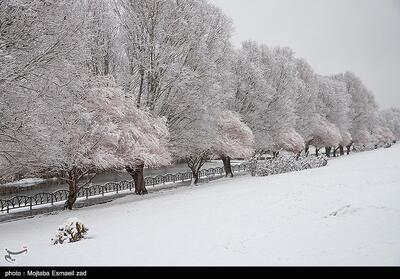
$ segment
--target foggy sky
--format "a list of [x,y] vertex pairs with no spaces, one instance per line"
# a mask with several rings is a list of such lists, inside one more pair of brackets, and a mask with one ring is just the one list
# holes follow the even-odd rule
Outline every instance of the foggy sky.
[[296,52],[296,56],[305,58],[311,65],[317,73],[324,75],[334,74],[348,70],[354,72],[362,79],[364,83],[375,95],[378,103],[382,109],[395,106],[400,108],[400,0],[208,0],[223,10],[233,21],[235,29],[233,40],[236,47],[240,46],[242,41],[250,39],[272,46],[289,46]]

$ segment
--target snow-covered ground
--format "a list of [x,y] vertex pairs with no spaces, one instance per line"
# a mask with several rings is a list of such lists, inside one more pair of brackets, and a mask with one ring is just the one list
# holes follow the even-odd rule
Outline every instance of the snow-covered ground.
[[[400,265],[400,144],[391,148],[356,154],[333,160],[324,168],[267,177],[254,178],[248,176],[221,180],[206,184],[152,194],[140,199],[130,196],[111,203],[48,216],[40,216],[30,219],[0,224],[0,251],[7,249],[17,251],[26,246],[29,253],[15,256],[17,265],[203,265]],[[49,243],[57,228],[71,217],[79,217],[89,228],[88,238],[78,243],[54,246]],[[11,265],[1,256],[0,265]]]

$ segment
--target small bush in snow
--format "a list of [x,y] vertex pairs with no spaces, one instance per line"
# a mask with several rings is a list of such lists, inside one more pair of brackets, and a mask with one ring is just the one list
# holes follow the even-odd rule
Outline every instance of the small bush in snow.
[[313,156],[307,156],[309,157],[302,156],[298,158],[295,156],[287,154],[282,154],[274,159],[262,161],[251,161],[251,174],[258,176],[266,176],[302,170],[321,167],[326,166],[328,162],[328,158],[325,156],[321,156],[317,157]]
[[249,161],[249,167],[251,175],[254,176],[256,175],[257,165],[258,165],[258,161],[257,159],[253,157],[253,159],[252,157]]
[[396,143],[394,140],[393,142],[381,143],[377,144],[359,145],[355,144],[353,147],[353,151],[356,152],[362,152],[375,150],[381,148],[388,148],[392,147],[392,145]]
[[68,243],[75,242],[79,241],[83,239],[88,230],[88,229],[79,219],[75,218],[70,218],[72,219],[68,219],[66,223],[62,226],[60,226],[54,238],[52,238],[52,242],[54,245],[57,244],[63,244],[66,242]]
[[381,146],[370,144],[368,145],[354,145],[353,150],[355,152],[363,152],[375,150],[381,147]]

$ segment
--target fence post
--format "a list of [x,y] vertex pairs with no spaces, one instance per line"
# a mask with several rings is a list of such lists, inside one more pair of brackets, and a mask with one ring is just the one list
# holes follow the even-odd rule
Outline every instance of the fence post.
[[54,194],[53,193],[49,194],[51,195],[51,204],[53,207],[54,203],[53,198]]
[[88,195],[89,191],[88,190],[90,189],[86,188],[85,190],[86,198],[87,201],[89,196]]
[[30,211],[32,211],[32,197],[30,197]]

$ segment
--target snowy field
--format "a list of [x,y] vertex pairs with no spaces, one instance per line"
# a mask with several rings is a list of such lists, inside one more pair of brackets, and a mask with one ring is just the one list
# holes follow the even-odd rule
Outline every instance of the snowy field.
[[[24,220],[0,224],[0,251],[7,249],[17,251],[26,246],[29,253],[15,256],[17,265],[233,265],[400,265],[400,144],[391,148],[356,154],[332,160],[326,168],[261,178],[245,177],[226,179],[191,187],[172,190],[146,196],[141,200],[130,196],[108,204]],[[88,238],[78,243],[54,246],[49,243],[58,226],[71,217],[79,217],[89,228]],[[1,256],[0,265],[11,265]]]

